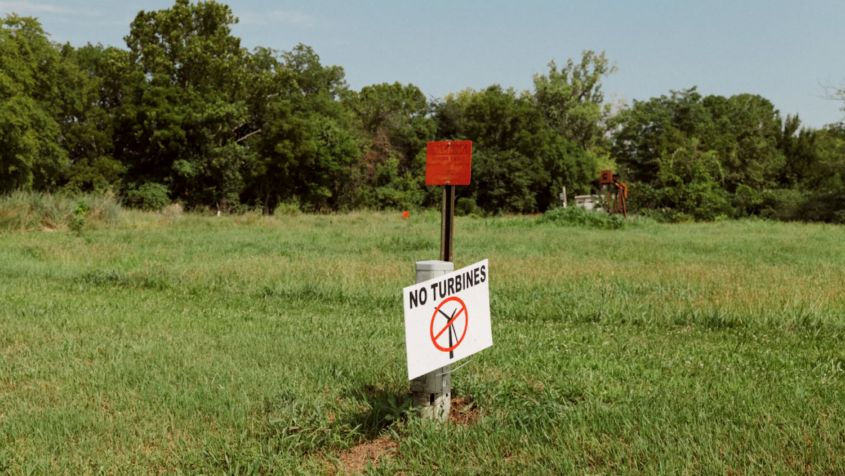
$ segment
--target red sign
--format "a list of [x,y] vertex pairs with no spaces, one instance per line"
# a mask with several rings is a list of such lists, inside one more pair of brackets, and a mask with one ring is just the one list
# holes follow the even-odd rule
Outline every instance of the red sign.
[[403,219],[408,219],[409,217],[409,213],[408,211],[404,211],[403,214]]
[[470,185],[471,175],[472,141],[441,141],[439,142],[428,142],[426,157],[426,185]]
[[[430,329],[430,335],[432,342],[437,349],[443,352],[450,352],[457,348],[461,343],[466,335],[468,324],[468,312],[465,304],[459,297],[453,296],[444,300],[437,307],[432,318]],[[458,318],[463,315],[463,331],[461,336],[458,340],[454,325],[462,323]],[[440,322],[445,322],[445,326],[438,326],[439,331],[435,334],[435,321]],[[451,302],[455,303],[443,309],[443,305]],[[445,347],[437,341],[442,340],[446,345]],[[446,313],[451,310],[449,314]]]

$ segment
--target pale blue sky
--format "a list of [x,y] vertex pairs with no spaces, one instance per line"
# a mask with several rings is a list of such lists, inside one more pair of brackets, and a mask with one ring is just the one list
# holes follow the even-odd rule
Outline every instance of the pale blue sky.
[[[427,95],[437,97],[468,87],[479,89],[495,83],[518,89],[531,89],[532,74],[544,72],[551,58],[563,63],[568,58],[578,58],[582,49],[604,50],[620,71],[605,82],[605,92],[619,100],[645,99],[696,85],[703,94],[757,93],[773,101],[784,115],[799,113],[806,124],[817,127],[843,119],[842,102],[823,99],[823,84],[845,85],[845,0],[738,0],[656,1],[589,0],[561,2],[536,0],[510,1],[373,1],[334,0],[303,2],[278,0],[232,0],[228,2],[242,22],[233,29],[247,47],[264,46],[287,50],[300,42],[314,47],[324,63],[344,66],[350,86],[356,89],[377,82],[415,83]],[[172,0],[0,0],[0,12],[38,16],[54,40],[79,45],[90,42],[126,47],[122,39],[137,11],[170,7]]]

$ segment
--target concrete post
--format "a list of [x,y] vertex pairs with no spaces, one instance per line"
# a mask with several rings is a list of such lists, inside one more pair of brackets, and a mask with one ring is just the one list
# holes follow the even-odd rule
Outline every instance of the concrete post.
[[[422,414],[423,418],[439,421],[446,421],[449,417],[451,401],[451,364],[411,380],[411,389],[414,407],[422,407]],[[454,270],[453,262],[437,261],[423,261],[415,263],[416,277],[415,282],[420,283],[446,274]]]

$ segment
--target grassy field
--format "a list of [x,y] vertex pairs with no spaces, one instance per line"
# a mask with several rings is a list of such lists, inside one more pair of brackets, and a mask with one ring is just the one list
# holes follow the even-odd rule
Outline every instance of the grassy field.
[[458,267],[489,258],[494,344],[453,376],[455,393],[473,400],[483,416],[471,425],[428,425],[409,413],[400,289],[413,283],[413,261],[437,258],[440,220],[435,214],[413,214],[403,243],[399,214],[357,213],[337,216],[257,217],[142,216],[131,222],[77,236],[67,231],[0,235],[0,474],[324,474],[348,448],[384,436],[398,444],[397,452],[366,470],[370,474],[844,474],[845,458],[845,227],[747,222],[668,226],[649,224],[608,231],[537,224],[531,219],[457,219],[455,254]]

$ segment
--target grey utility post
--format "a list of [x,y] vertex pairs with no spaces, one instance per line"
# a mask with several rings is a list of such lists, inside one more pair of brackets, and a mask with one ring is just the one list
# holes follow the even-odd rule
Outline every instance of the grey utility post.
[[[411,389],[414,407],[422,407],[422,414],[423,418],[439,421],[446,421],[449,416],[451,401],[451,364],[411,380]],[[452,262],[431,260],[416,262],[416,283],[420,283],[443,275],[453,271],[455,266]]]

